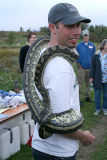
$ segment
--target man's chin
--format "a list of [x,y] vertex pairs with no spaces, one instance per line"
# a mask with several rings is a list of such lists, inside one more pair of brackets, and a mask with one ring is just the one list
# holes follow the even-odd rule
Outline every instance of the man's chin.
[[71,44],[67,47],[71,48],[75,48],[76,46],[76,44]]

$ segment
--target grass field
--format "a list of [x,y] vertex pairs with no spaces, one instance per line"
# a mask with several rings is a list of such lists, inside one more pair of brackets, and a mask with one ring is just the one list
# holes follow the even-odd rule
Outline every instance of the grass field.
[[[7,49],[6,48],[2,48],[1,50],[0,48],[0,61],[1,59],[0,68],[0,90],[11,91],[9,90],[14,90],[14,81],[17,80],[19,81],[20,85],[20,90],[22,87],[22,76],[19,67],[19,61],[18,63],[19,57],[19,52],[20,48],[16,48],[12,49],[11,48]],[[83,113],[84,117],[84,124],[82,128],[84,130],[92,130],[100,121],[103,116],[102,112],[101,115],[97,116],[94,116],[94,103],[88,103],[84,102],[84,107],[81,107],[81,112]],[[98,145],[91,155],[89,160],[106,160],[107,158],[107,153],[106,155],[107,147],[107,134],[104,135],[102,143],[98,144]],[[32,160],[31,152],[31,148],[30,147],[25,145],[21,145],[21,150],[15,154],[13,155],[9,158],[6,160]],[[94,99],[94,91],[91,91],[91,98]],[[87,158],[86,160],[88,160]]]
[[[0,31],[0,47],[11,47],[9,46],[13,47],[17,47],[15,46],[20,47],[26,44],[27,40],[27,36],[28,32],[16,32],[12,31],[14,32],[10,31]],[[43,32],[36,32],[37,34],[37,38],[38,38],[44,35],[47,35],[47,33]],[[12,42],[10,45],[9,43],[11,39],[12,41]]]

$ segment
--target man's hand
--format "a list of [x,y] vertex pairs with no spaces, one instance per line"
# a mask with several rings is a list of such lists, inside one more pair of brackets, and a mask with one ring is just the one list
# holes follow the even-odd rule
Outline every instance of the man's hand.
[[89,81],[89,83],[93,83],[93,78],[90,78]]
[[83,68],[80,64],[81,63],[77,63],[78,65],[79,70],[80,69],[84,69]]
[[80,140],[83,145],[87,146],[93,143],[94,143],[95,139],[95,135],[94,137],[90,132],[91,131],[84,131],[84,136],[80,139],[82,140]]

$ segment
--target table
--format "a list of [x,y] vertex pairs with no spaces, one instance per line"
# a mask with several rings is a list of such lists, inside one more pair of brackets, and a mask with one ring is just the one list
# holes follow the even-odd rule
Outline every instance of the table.
[[8,116],[8,117],[1,119],[0,120],[0,125],[7,122],[8,121],[13,119],[19,116],[20,115],[25,113],[29,111],[28,105],[27,104],[23,104],[21,105],[20,105],[15,108],[11,108],[3,112],[3,114],[9,115]]

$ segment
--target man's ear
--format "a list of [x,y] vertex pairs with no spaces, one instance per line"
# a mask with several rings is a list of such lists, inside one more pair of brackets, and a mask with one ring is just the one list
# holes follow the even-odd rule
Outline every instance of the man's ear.
[[49,24],[49,28],[51,32],[51,33],[55,34],[56,32],[56,26],[53,24]]

